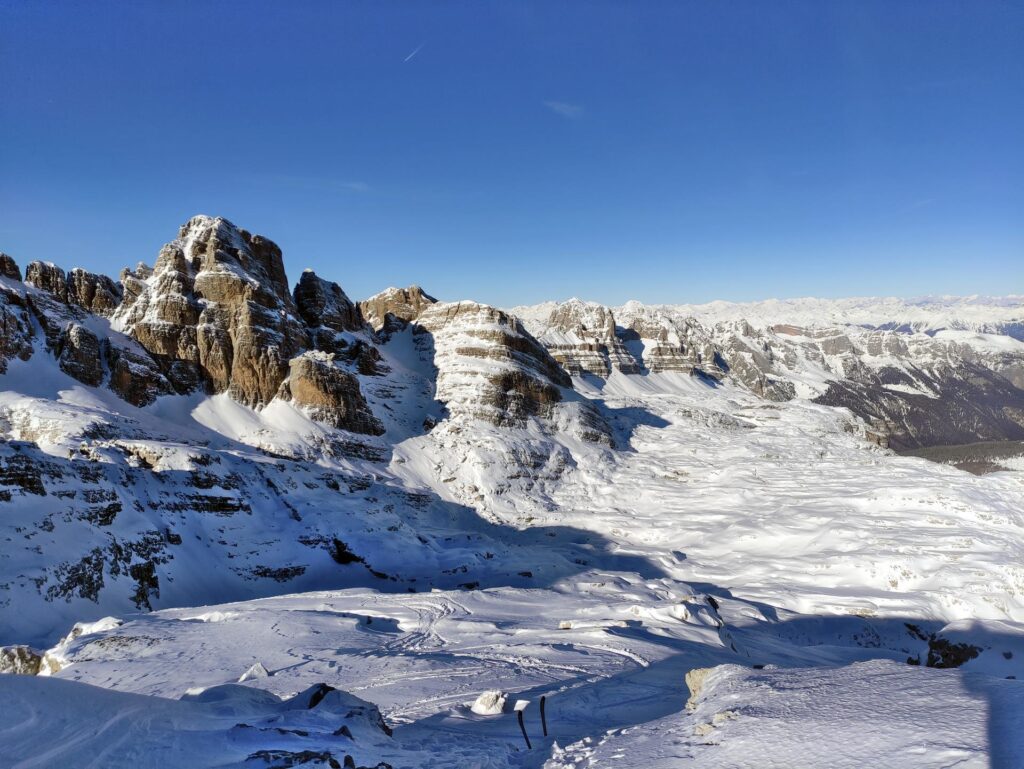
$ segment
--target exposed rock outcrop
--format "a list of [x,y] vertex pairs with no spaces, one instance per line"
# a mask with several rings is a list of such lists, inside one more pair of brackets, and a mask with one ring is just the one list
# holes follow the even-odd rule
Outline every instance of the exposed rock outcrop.
[[425,293],[419,286],[414,285],[403,289],[391,287],[358,304],[364,320],[376,331],[386,331],[403,326],[414,320],[427,308],[437,303],[436,299]]
[[521,426],[531,416],[550,416],[551,407],[563,399],[559,388],[571,387],[571,379],[544,347],[527,332],[515,317],[495,308],[471,302],[434,304],[416,319],[417,332],[430,334],[434,348],[434,360],[438,370],[436,397],[451,409],[500,425]]
[[379,435],[384,432],[383,426],[373,415],[360,390],[358,377],[336,366],[334,355],[321,352],[308,352],[291,360],[289,365],[290,371],[288,378],[281,386],[280,396],[307,410],[313,418],[342,429],[364,434]]
[[37,675],[40,671],[43,656],[40,652],[36,651],[25,645],[10,646],[0,647],[0,674],[27,675]]
[[717,378],[721,376],[722,372],[716,348],[708,333],[695,319],[675,316],[658,309],[632,302],[620,309],[620,322],[625,329],[621,336],[629,349],[637,350],[637,355],[646,370],[653,373],[663,372],[698,373]]
[[80,268],[74,268],[67,275],[67,301],[97,315],[108,317],[113,313],[121,302],[122,294],[122,288],[108,277],[88,272]]
[[39,261],[32,261],[26,269],[25,283],[48,293],[63,303],[67,303],[68,293],[67,277],[62,269],[53,264]]
[[9,360],[16,357],[26,361],[31,357],[33,349],[32,345],[33,331],[26,298],[22,292],[0,285],[0,373],[6,372]]
[[347,296],[338,284],[319,278],[312,270],[305,270],[294,290],[294,299],[299,315],[309,329],[310,343],[315,349],[336,352],[346,347],[347,343],[340,335],[347,331],[357,331],[363,329],[363,323],[359,308]]
[[297,317],[297,309],[288,288],[280,248],[260,235],[253,236],[222,218],[196,216],[181,228],[178,239],[163,248],[151,275],[146,269],[123,274],[125,300],[113,316],[116,326],[135,338],[162,363],[165,374],[178,391],[186,391],[201,380],[214,393],[227,390],[237,401],[256,408],[268,404],[288,374],[288,362],[304,346],[307,333]]
[[86,385],[97,386],[101,384],[104,377],[100,341],[92,331],[76,323],[69,323],[61,334],[55,352],[61,370]]
[[20,269],[14,259],[5,253],[0,252],[0,276],[12,280],[20,282],[22,278]]
[[[719,341],[716,353],[717,368],[757,395],[771,401],[784,401],[794,398],[796,393],[794,384],[781,376],[777,370],[775,352],[770,339],[744,321],[740,321],[715,328],[715,338]],[[796,363],[791,353],[788,363]]]
[[104,345],[104,352],[109,370],[109,386],[111,390],[130,403],[137,406],[146,406],[153,402],[157,397],[174,393],[175,389],[155,361],[134,343],[123,343],[115,339],[107,339]]
[[614,371],[630,374],[639,373],[643,366],[629,351],[620,335],[613,312],[608,308],[599,304],[573,299],[554,307],[546,318],[525,325],[535,333],[538,339],[567,372],[576,376],[591,374],[601,377],[607,377]]

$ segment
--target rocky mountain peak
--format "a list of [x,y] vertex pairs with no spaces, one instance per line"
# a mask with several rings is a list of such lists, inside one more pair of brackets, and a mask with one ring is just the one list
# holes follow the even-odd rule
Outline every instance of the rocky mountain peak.
[[125,299],[113,317],[117,326],[135,338],[164,365],[166,375],[181,393],[202,385],[213,392],[229,391],[235,400],[255,408],[271,402],[288,373],[288,361],[306,346],[306,334],[290,291],[280,248],[270,240],[237,227],[222,217],[195,216],[180,228],[178,238],[162,248],[152,272],[140,270],[123,274]]
[[[267,307],[273,306],[274,300],[284,308],[293,309],[294,305],[284,267],[281,249],[272,241],[260,235],[253,235],[223,218],[200,215],[192,218],[180,228],[178,240],[171,246],[178,246],[200,281],[206,284],[205,291],[215,293],[224,289],[233,294],[240,291],[244,297]],[[225,272],[234,279],[224,283]]]
[[527,332],[518,318],[496,308],[474,302],[435,303],[416,318],[416,332],[429,334],[434,348],[434,361],[437,368],[437,398],[453,412],[485,420],[497,425],[522,425],[530,416],[550,416],[552,406],[564,399],[560,388],[571,388],[571,380],[543,345]]
[[611,309],[596,303],[573,298],[563,303],[555,305],[545,317],[535,318],[527,324],[556,360],[572,375],[592,374],[601,377],[608,377],[614,369],[626,373],[639,373],[642,367],[641,362],[631,354],[620,335],[615,316]]
[[305,270],[302,274],[293,295],[299,316],[310,330],[312,345],[318,349],[333,351],[339,348],[337,334],[347,331],[357,331],[363,328],[363,322],[359,307],[353,303],[338,284],[318,277],[312,270]]
[[22,281],[21,271],[14,259],[5,253],[0,252],[0,276],[17,281]]
[[416,284],[405,288],[390,287],[359,304],[363,319],[376,331],[386,330],[391,327],[399,327],[416,319],[424,310],[437,302],[435,298],[427,294]]

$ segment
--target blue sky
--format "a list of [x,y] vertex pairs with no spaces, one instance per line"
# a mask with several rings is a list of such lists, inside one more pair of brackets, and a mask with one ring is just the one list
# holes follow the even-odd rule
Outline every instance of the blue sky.
[[1024,293],[1024,4],[1003,2],[556,2],[37,2],[0,1],[0,247],[22,264],[38,258],[110,273],[141,260],[149,262],[194,212],[222,215],[281,244],[292,281],[305,266],[337,281],[355,298],[414,281],[443,299],[472,298],[504,306],[576,295],[600,301],[689,302],[807,296]]

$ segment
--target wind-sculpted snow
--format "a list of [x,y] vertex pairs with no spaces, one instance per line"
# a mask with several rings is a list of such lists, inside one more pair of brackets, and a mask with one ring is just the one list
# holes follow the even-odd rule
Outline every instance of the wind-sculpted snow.
[[[772,766],[898,766],[1017,765],[1020,747],[1018,678],[1024,677],[1024,475],[1014,451],[979,476],[888,449],[1024,437],[1024,366],[1017,300],[819,301],[611,308],[576,300],[508,312],[474,302],[438,302],[414,286],[353,303],[340,286],[307,272],[290,292],[278,247],[221,219],[195,217],[150,267],[125,272],[120,286],[87,273],[35,262],[25,273],[0,254],[0,644],[0,668],[43,676],[0,677],[3,755],[21,766],[345,766],[429,767]],[[529,751],[511,708],[524,699]],[[542,695],[550,733],[539,722]]]
[[674,715],[610,732],[595,740],[585,739],[556,750],[543,769],[572,769],[628,765],[659,769],[694,766],[708,769],[819,767],[834,769],[861,769],[866,766],[944,769],[951,767],[1015,767],[1024,764],[1024,741],[1020,737],[1024,719],[1024,689],[1019,683],[958,671],[925,671],[890,661],[877,660],[834,667],[758,670],[731,665],[712,669],[691,715]]

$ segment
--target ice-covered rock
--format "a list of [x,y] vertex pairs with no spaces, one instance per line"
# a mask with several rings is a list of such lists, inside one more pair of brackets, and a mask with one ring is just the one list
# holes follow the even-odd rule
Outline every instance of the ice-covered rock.
[[508,696],[500,690],[488,690],[481,693],[476,699],[471,707],[471,711],[478,715],[500,715],[504,710]]
[[241,683],[251,680],[257,679],[266,678],[270,675],[268,671],[261,662],[256,662],[251,666],[239,677],[238,682]]

